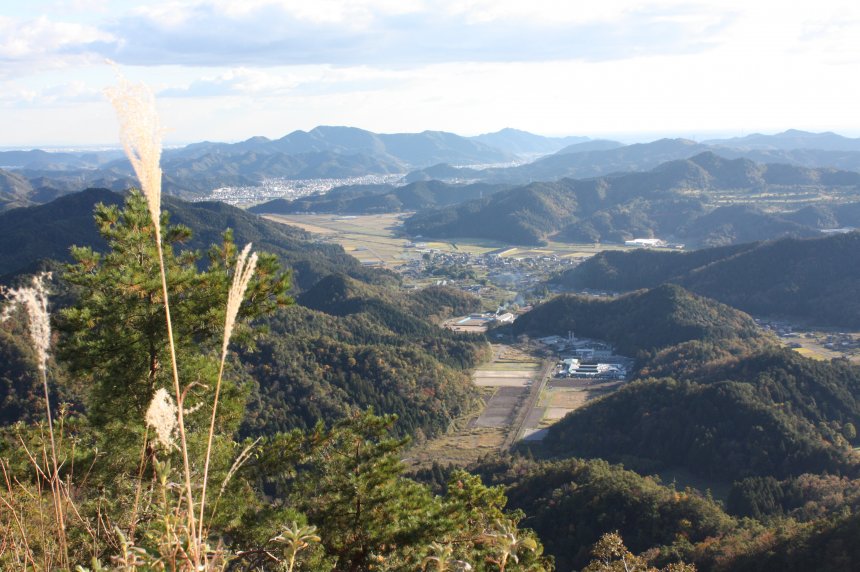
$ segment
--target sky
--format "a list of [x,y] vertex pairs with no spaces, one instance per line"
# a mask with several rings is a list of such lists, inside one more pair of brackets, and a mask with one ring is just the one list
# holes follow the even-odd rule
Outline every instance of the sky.
[[836,0],[797,2],[762,0],[643,1],[611,0],[0,0],[0,147],[116,145],[117,124],[102,91],[117,82],[117,73],[150,86],[156,95],[168,145],[200,141],[237,141],[260,135],[272,138],[321,125],[348,125],[383,133],[441,130],[472,136],[511,127],[546,135],[579,135],[636,141],[666,136],[706,137],[777,132],[792,128],[860,136],[860,2]]

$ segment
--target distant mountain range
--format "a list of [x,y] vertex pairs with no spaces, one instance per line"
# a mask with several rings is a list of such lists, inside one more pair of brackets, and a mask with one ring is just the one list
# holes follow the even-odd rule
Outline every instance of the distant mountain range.
[[441,131],[426,131],[419,133],[379,134],[353,127],[321,126],[309,131],[295,131],[275,141],[264,137],[256,137],[234,144],[202,142],[165,153],[165,160],[168,165],[176,159],[195,158],[210,154],[221,156],[245,155],[245,153],[298,155],[308,153],[329,152],[344,155],[364,155],[404,166],[425,166],[442,162],[457,164],[496,163],[515,159],[514,154],[499,148],[488,145],[480,141]]
[[[324,276],[335,272],[372,282],[385,274],[365,268],[338,246],[313,242],[309,234],[289,226],[271,222],[237,208],[218,202],[189,203],[172,197],[163,197],[163,208],[170,213],[171,223],[187,225],[194,233],[191,241],[182,246],[186,248],[206,250],[211,244],[219,243],[224,229],[232,228],[237,244],[253,242],[256,248],[275,254],[292,269],[296,292],[307,289]],[[90,246],[99,252],[107,246],[98,233],[93,220],[93,208],[98,203],[122,205],[124,195],[104,189],[88,189],[61,197],[47,204],[0,213],[0,277],[32,271],[45,261],[70,262],[69,246]]]
[[517,244],[539,244],[550,238],[571,242],[622,241],[636,237],[656,236],[678,240],[701,246],[726,244],[786,236],[815,236],[829,221],[845,227],[859,223],[853,206],[843,205],[815,214],[803,209],[797,212],[771,213],[746,204],[724,204],[714,199],[719,191],[729,191],[740,197],[765,193],[790,195],[796,191],[826,192],[844,202],[860,202],[860,174],[830,169],[810,169],[787,165],[761,165],[745,159],[725,159],[711,152],[704,152],[689,159],[670,161],[646,172],[630,173],[587,179],[532,183],[461,204],[417,213],[404,223],[409,234],[437,237],[481,237]]
[[[307,179],[338,178],[399,173],[440,163],[455,165],[480,165],[514,162],[522,155],[530,157],[553,152],[571,143],[585,141],[585,137],[549,138],[511,129],[470,138],[439,131],[427,131],[420,133],[378,134],[357,128],[321,126],[309,131],[295,131],[279,139],[256,137],[237,143],[200,142],[178,149],[168,149],[163,153],[164,188],[167,193],[188,198],[206,196],[214,189],[226,186],[254,186],[269,178]],[[0,210],[43,203],[60,195],[92,187],[122,190],[133,185],[133,172],[120,151],[98,152],[50,152],[32,150],[0,152]]]
[[[591,140],[585,137],[545,137],[509,128],[469,138],[438,130],[418,133],[380,134],[352,127],[321,126],[308,131],[295,131],[275,140],[259,136],[237,143],[201,142],[163,152],[164,192],[188,198],[199,198],[222,186],[254,186],[269,178],[311,179],[406,173],[405,182],[436,180],[459,183],[482,182],[511,185],[571,178],[599,177],[626,172],[646,171],[672,160],[683,160],[708,151],[729,159],[743,158],[762,163],[781,163],[795,166],[860,171],[860,141],[831,133],[814,133],[792,130],[775,135],[757,135],[699,143],[684,139],[667,139],[630,145],[608,140]],[[50,152],[35,150],[0,152],[0,210],[43,203],[58,196],[92,186],[120,190],[130,187],[134,179],[129,164],[119,151]]]
[[573,136],[563,137],[546,137],[511,128],[506,128],[497,132],[484,134],[469,138],[469,139],[521,157],[530,157],[554,153],[572,145],[582,144],[591,141],[588,137]]
[[704,140],[703,144],[727,147],[738,149],[786,150],[813,149],[828,151],[860,151],[860,138],[848,138],[831,132],[815,133],[791,129],[774,135],[753,134],[742,137],[723,139]]
[[788,131],[779,135],[719,140],[700,143],[686,139],[662,139],[652,142],[627,145],[612,141],[598,140],[575,144],[526,164],[508,167],[458,172],[442,165],[409,173],[408,180],[432,178],[446,179],[451,178],[522,184],[534,181],[552,181],[567,177],[576,178],[596,177],[625,172],[645,171],[669,161],[686,159],[705,152],[711,152],[728,159],[744,158],[761,163],[778,163],[809,168],[833,168],[860,172],[860,140],[846,138],[833,134],[818,134],[795,131]]
[[509,185],[480,183],[466,185],[457,185],[431,180],[415,182],[404,186],[397,186],[385,184],[375,185],[357,185],[338,187],[324,194],[310,196],[290,201],[282,199],[277,199],[249,208],[249,212],[261,214],[265,213],[280,214],[309,212],[320,213],[361,214],[386,213],[423,210],[457,204],[474,199],[478,199],[509,188]]

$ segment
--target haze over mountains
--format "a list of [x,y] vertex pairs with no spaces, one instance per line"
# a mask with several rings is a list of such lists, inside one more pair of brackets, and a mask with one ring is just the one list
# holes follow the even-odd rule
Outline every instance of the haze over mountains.
[[[488,169],[478,172],[467,172],[468,176],[488,182],[519,183],[554,180],[566,177],[583,178],[625,172],[649,170],[664,162],[688,158],[709,151],[729,159],[743,158],[762,163],[781,163],[812,168],[828,167],[849,170],[860,170],[860,141],[830,133],[819,134],[790,130],[776,135],[754,135],[742,138],[709,141],[700,143],[686,139],[662,139],[647,143],[624,145],[618,142],[602,140],[574,144],[527,164],[512,167]],[[419,178],[420,174],[412,174],[412,180]]]
[[[256,137],[237,143],[202,142],[164,151],[163,163],[165,192],[188,198],[206,197],[213,189],[228,186],[254,186],[269,178],[301,179],[332,178],[409,173],[404,182],[434,179],[460,182],[467,180],[509,184],[600,176],[621,172],[649,170],[667,161],[686,159],[708,150],[726,158],[744,158],[763,163],[781,163],[812,168],[831,168],[860,171],[860,141],[831,133],[811,133],[793,130],[774,135],[757,135],[698,143],[683,139],[668,139],[630,145],[604,140],[591,140],[586,137],[545,137],[512,129],[470,137],[435,131],[418,133],[378,134],[357,128],[321,126],[309,131],[295,131],[279,139]],[[50,152],[33,150],[0,152],[0,210],[44,202],[60,195],[94,186],[122,190],[132,183],[130,166],[118,151]]]
[[[703,152],[689,159],[670,161],[646,172],[634,172],[588,179],[564,179],[553,182],[536,182],[456,205],[419,212],[406,221],[405,228],[410,234],[445,238],[463,236],[488,238],[516,244],[540,244],[547,240],[578,242],[621,242],[635,237],[654,236],[700,245],[719,245],[786,236],[813,236],[828,225],[855,226],[860,222],[855,216],[856,204],[860,199],[860,173],[830,169],[810,169],[787,165],[761,165],[746,159],[725,159],[711,152]],[[830,218],[815,218],[805,209],[809,204],[806,200],[835,203],[829,209]],[[765,210],[756,203],[769,203],[772,210]]]

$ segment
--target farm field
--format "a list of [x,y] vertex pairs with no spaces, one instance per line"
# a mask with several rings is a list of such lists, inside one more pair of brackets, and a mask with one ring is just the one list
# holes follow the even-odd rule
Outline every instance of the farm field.
[[417,444],[409,450],[403,460],[408,466],[417,469],[430,467],[435,462],[444,466],[451,464],[458,466],[464,466],[477,461],[483,456],[496,453],[501,449],[507,432],[506,428],[478,427],[473,427],[466,429],[459,430],[423,443]]
[[491,368],[482,368],[475,371],[473,377],[475,384],[481,387],[526,387],[535,381],[535,377],[539,372],[539,363],[536,362],[529,364],[517,362],[511,364],[510,369],[504,367],[506,363],[494,363]]
[[[395,267],[419,255],[415,248],[407,246],[413,240],[397,235],[401,222],[410,213],[388,213],[390,214],[348,216],[325,214],[263,215],[270,220],[295,226],[319,235],[322,239],[340,244],[348,252],[363,262]],[[503,257],[528,257],[553,256],[582,259],[587,258],[603,250],[632,250],[630,246],[595,243],[572,243],[550,242],[544,247],[517,247],[490,240],[467,238],[453,238],[445,241],[429,239],[423,242],[425,248],[454,253],[458,252],[479,255],[496,251]]]
[[593,400],[613,392],[623,385],[622,381],[604,382],[593,382],[581,380],[566,380],[551,379],[545,385],[533,409],[529,414],[524,425],[523,438],[528,441],[537,441],[542,439],[546,429],[569,413],[584,406]]
[[802,355],[811,359],[826,360],[841,358],[846,358],[856,364],[860,364],[860,333],[846,333],[840,337],[850,344],[844,346],[840,343],[833,344],[830,348],[824,344],[833,343],[827,341],[829,336],[833,336],[831,332],[815,331],[810,331],[801,335],[790,338],[779,338],[782,344],[793,349]]
[[391,267],[399,266],[418,255],[415,249],[407,246],[410,242],[407,238],[395,236],[400,223],[401,214],[364,215],[354,217],[326,214],[328,215],[264,215],[268,220],[288,224],[319,235],[324,240],[339,244],[350,254],[363,263],[376,264]]
[[540,440],[548,427],[569,413],[600,397],[618,389],[624,382],[591,382],[580,380],[564,380],[550,379],[542,384],[541,375],[548,375],[551,369],[542,359],[514,346],[497,344],[493,346],[493,359],[473,372],[473,382],[484,391],[485,405],[456,430],[446,435],[415,446],[407,456],[407,462],[420,467],[431,463],[433,459],[444,459],[444,463],[452,463],[461,466],[473,461],[489,451],[507,448],[518,438],[528,441]]
[[484,391],[485,405],[451,433],[416,445],[406,454],[405,462],[415,467],[429,466],[434,461],[444,464],[451,463],[462,467],[488,453],[496,452],[505,447],[521,407],[526,403],[533,381],[542,368],[540,360],[519,349],[504,345],[493,345],[493,359],[476,370],[473,375],[473,380]]
[[494,346],[494,360],[489,364],[476,370],[473,374],[474,383],[479,387],[492,389],[494,391],[481,415],[475,420],[474,425],[478,427],[510,427],[514,424],[518,411],[524,403],[529,393],[531,385],[537,381],[537,377],[540,373],[540,362],[523,354],[515,354],[504,346]]

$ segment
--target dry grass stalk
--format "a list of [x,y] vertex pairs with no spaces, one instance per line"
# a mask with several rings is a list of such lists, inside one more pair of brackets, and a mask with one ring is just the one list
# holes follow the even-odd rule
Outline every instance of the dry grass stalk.
[[143,475],[147,462],[146,454],[147,450],[149,431],[148,423],[144,433],[143,444],[141,450],[135,495],[130,521],[129,540],[133,543],[138,521],[138,509],[140,505],[140,500],[143,488]]
[[52,474],[49,480],[51,484],[58,537],[65,559],[64,564],[68,566],[68,555],[65,528],[65,517],[63,504],[63,483],[59,476],[59,466],[50,403],[50,395],[47,379],[47,363],[51,337],[50,318],[48,311],[48,295],[46,281],[51,278],[51,273],[41,273],[33,277],[32,286],[5,290],[3,292],[11,302],[0,315],[0,322],[9,318],[12,308],[19,306],[25,308],[28,318],[28,328],[31,340],[37,352],[39,372],[43,388],[46,414],[49,430],[51,450]]
[[[20,535],[20,544],[13,540],[11,544],[17,560],[20,564],[23,560],[23,568],[26,569],[28,560],[31,564],[33,569],[37,568],[33,553],[28,541],[27,534],[22,521],[18,514],[18,509],[9,502],[15,502],[16,499],[6,465],[7,464],[0,458],[0,469],[2,469],[4,480],[9,497],[9,501],[4,496],[0,496],[0,501],[7,509],[4,513],[11,516]],[[11,533],[12,526],[11,522],[6,529]],[[0,556],[4,552],[0,549]]]
[[243,298],[256,267],[257,253],[249,254],[252,244],[248,243],[239,255],[235,266],[233,280],[228,296],[221,356],[219,371],[213,402],[204,468],[199,519],[199,531],[198,535],[202,542],[204,536],[204,512],[212,445],[214,437],[216,415],[228,346]]
[[210,519],[216,512],[218,503],[226,490],[229,483],[234,475],[251,457],[251,452],[263,438],[259,437],[256,440],[244,448],[231,466],[221,486],[213,508],[210,513]]
[[169,347],[177,408],[176,412],[188,507],[187,514],[192,559],[196,569],[200,567],[200,543],[196,536],[195,507],[183,412],[183,394],[179,378],[169,301],[166,273],[160,231],[160,206],[162,173],[160,163],[162,131],[151,90],[142,85],[132,85],[122,78],[118,87],[107,90],[107,95],[114,106],[120,125],[120,137],[127,155],[138,177],[153,222],[160,269]]

